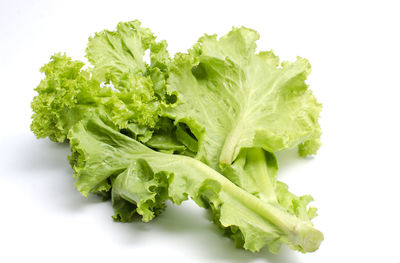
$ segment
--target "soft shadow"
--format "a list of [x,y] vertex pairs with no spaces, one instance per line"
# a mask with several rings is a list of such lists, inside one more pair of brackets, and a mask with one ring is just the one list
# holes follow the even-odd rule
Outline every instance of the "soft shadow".
[[[113,237],[117,243],[119,238],[124,245],[140,242],[142,236],[149,232],[164,233],[164,236],[178,237],[191,243],[191,247],[199,248],[192,253],[199,253],[205,260],[217,262],[221,261],[237,263],[244,262],[261,262],[292,263],[297,261],[297,253],[289,249],[283,245],[281,252],[277,255],[272,254],[266,249],[256,253],[236,248],[232,240],[222,235],[222,231],[209,220],[210,216],[207,211],[187,202],[194,202],[189,199],[180,206],[175,205],[169,202],[166,211],[158,217],[148,223],[137,222],[127,223],[114,223],[113,231],[117,231],[120,237]],[[35,181],[42,181],[47,185],[44,192],[42,190],[43,202],[47,202],[61,210],[68,209],[75,212],[88,207],[92,204],[97,204],[102,202],[98,196],[92,196],[86,199],[73,187],[74,181],[72,177],[73,171],[69,165],[67,157],[70,152],[68,144],[55,143],[48,140],[40,140],[24,137],[12,146],[13,150],[8,159],[8,165],[17,169],[19,173],[26,177],[36,176]],[[278,161],[285,166],[289,164],[296,165],[296,162],[301,160],[295,151],[278,153]],[[106,202],[106,206],[111,206],[110,202]],[[54,198],[55,194],[59,197]]]
[[[199,253],[201,257],[213,262],[231,262],[235,263],[246,262],[270,262],[283,263],[296,262],[296,252],[292,251],[283,245],[281,251],[278,255],[271,254],[268,249],[264,249],[257,253],[253,253],[236,247],[234,241],[227,237],[223,236],[222,230],[210,221],[210,215],[207,210],[198,207],[194,208],[192,204],[187,205],[184,203],[180,206],[168,202],[168,206],[165,212],[158,217],[148,223],[137,222],[129,223],[122,223],[121,229],[124,237],[122,241],[126,245],[127,238],[134,243],[139,242],[138,239],[148,231],[163,232],[166,236],[174,237],[179,236],[183,240],[187,240],[193,245],[189,246],[199,248],[193,253]],[[194,202],[190,200],[185,202]]]
[[[33,172],[48,171],[59,171],[71,173],[72,171],[69,165],[68,160],[68,156],[70,152],[70,148],[68,143],[56,143],[51,141],[47,139],[36,141],[27,140],[23,145],[17,145],[17,149],[23,156],[24,162],[20,164],[19,168],[22,170],[29,170]],[[18,149],[18,146],[22,146],[24,149]]]
[[84,209],[89,204],[101,203],[101,199],[96,196],[91,196],[85,199],[74,186],[73,171],[70,166],[68,159],[70,152],[70,148],[68,143],[56,143],[46,139],[38,140],[33,136],[20,136],[4,143],[9,144],[7,148],[12,149],[7,157],[6,165],[17,174],[19,178],[14,178],[14,180],[24,180],[24,183],[32,185],[32,191],[38,191],[38,198],[42,198],[44,202],[48,205],[54,206],[58,209],[66,209],[77,210]]
[[290,149],[285,150],[275,153],[278,163],[279,166],[278,177],[285,176],[288,172],[297,168],[305,164],[305,162],[309,162],[315,159],[311,156],[303,158],[298,155],[298,151],[297,147],[295,147]]
[[281,169],[286,167],[295,166],[299,164],[305,158],[303,158],[298,155],[298,151],[297,147],[296,147],[289,149],[285,150],[275,153],[275,155],[278,161],[279,167]]

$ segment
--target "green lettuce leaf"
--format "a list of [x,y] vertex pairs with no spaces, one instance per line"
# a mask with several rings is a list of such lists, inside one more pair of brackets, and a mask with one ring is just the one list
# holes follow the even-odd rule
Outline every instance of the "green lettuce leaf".
[[[106,30],[96,33],[94,37],[89,38],[89,42],[86,51],[86,56],[91,64],[94,66],[93,71],[94,78],[102,82],[112,83],[115,88],[121,91],[129,87],[129,78],[143,78],[152,83],[152,88],[159,98],[165,98],[166,79],[168,76],[168,69],[170,62],[169,54],[167,50],[167,45],[166,41],[155,42],[156,38],[148,28],[142,27],[140,22],[136,20],[135,21],[119,23],[115,31]],[[149,51],[150,57],[150,66],[144,61],[145,51]]]
[[240,188],[215,170],[195,159],[186,156],[169,154],[154,151],[133,139],[119,132],[116,126],[104,116],[94,114],[77,123],[68,135],[71,145],[72,155],[71,160],[75,174],[77,188],[86,196],[91,192],[103,187],[105,181],[110,180],[114,181],[112,195],[115,212],[114,218],[118,220],[131,220],[135,214],[141,215],[144,221],[151,220],[163,207],[165,200],[169,199],[178,204],[190,197],[200,206],[211,210],[216,223],[227,231],[239,243],[246,249],[257,251],[266,245],[274,253],[278,252],[282,242],[294,249],[304,252],[308,252],[316,250],[323,238],[322,234],[312,226],[311,221],[293,215],[278,205],[264,202]]
[[239,154],[233,164],[224,168],[221,173],[231,181],[259,199],[274,205],[278,205],[283,208],[289,213],[295,215],[300,218],[306,220],[310,220],[316,216],[316,208],[311,207],[309,208],[306,206],[314,199],[309,195],[301,196],[299,197],[290,192],[286,184],[277,180],[278,163],[275,157],[272,153],[267,152],[260,148],[244,148]]
[[105,80],[109,80],[114,83],[118,84],[126,73],[142,73],[146,72],[146,63],[143,59],[145,51],[149,49],[151,44],[155,42],[155,38],[150,29],[141,27],[139,21],[133,21],[131,22],[119,23],[116,30],[114,31],[105,30],[95,34],[95,36],[89,38],[89,42],[86,51],[86,55],[89,61],[94,67],[94,73],[98,79]]
[[[46,76],[35,90],[39,93],[32,102],[33,118],[31,129],[38,138],[48,137],[55,142],[69,141],[72,151],[69,158],[78,190],[85,196],[93,192],[112,199],[115,220],[125,222],[140,218],[147,222],[162,212],[168,199],[178,204],[190,197],[200,206],[212,211],[214,222],[241,247],[256,252],[266,245],[274,254],[283,243],[296,250],[307,252],[316,250],[323,238],[322,234],[312,226],[311,220],[316,214],[316,208],[307,208],[312,196],[296,196],[288,191],[288,186],[276,179],[278,167],[274,152],[298,145],[300,156],[315,154],[320,145],[318,118],[320,107],[305,82],[311,67],[305,59],[298,58],[296,62],[282,62],[271,52],[256,52],[257,32],[246,28],[234,29],[224,37],[205,36],[186,54],[178,54],[171,62],[165,41],[157,41],[152,32],[137,21],[119,23],[115,31],[105,30],[90,37],[86,53],[90,64],[85,66],[83,62],[74,60],[63,54],[55,54],[41,70]],[[149,60],[144,59],[148,52]]]
[[[177,54],[170,69],[168,84],[168,92],[177,96],[177,103],[163,106],[163,114],[175,120],[176,125],[186,124],[198,140],[196,158],[223,174],[243,189],[265,201],[277,202],[293,214],[296,207],[311,218],[315,215],[314,209],[308,209],[306,199],[311,202],[312,198],[298,197],[288,192],[283,183],[276,181],[277,163],[272,153],[299,145],[299,155],[304,156],[316,153],[320,145],[320,130],[318,118],[321,107],[304,81],[312,69],[307,60],[299,58],[294,62],[279,62],[279,58],[271,52],[256,52],[256,40],[260,37],[256,31],[241,27],[235,29],[219,39],[215,36],[203,36],[188,54]],[[292,197],[290,202],[281,197],[285,194]]]
[[[140,137],[144,140],[148,140],[151,136],[153,129],[157,126],[161,102],[165,99],[167,71],[170,61],[165,41],[157,42],[149,29],[141,27],[138,21],[119,23],[116,31],[103,31],[90,38],[86,52],[90,62],[94,67],[84,68],[84,63],[80,61],[75,61],[63,54],[56,54],[51,57],[51,61],[40,70],[46,75],[36,90],[38,94],[32,102],[33,118],[31,129],[38,138],[48,137],[52,140],[58,142],[64,142],[69,129],[89,111],[96,109],[100,109],[108,114],[116,125],[121,129],[130,130],[140,126]],[[147,65],[143,58],[146,50],[150,51],[151,65]]]
[[[89,109],[98,105],[98,96],[100,88],[100,83],[90,78],[90,72],[82,69],[84,63],[79,61],[75,61],[65,55],[59,53],[52,56],[50,62],[41,68],[41,72],[45,74],[45,78],[40,82],[39,86],[35,89],[38,93],[34,98],[31,105],[33,112],[31,129],[38,138],[49,137],[52,141],[59,142],[65,141],[69,130]],[[107,95],[106,90],[102,94]]]
[[132,162],[127,169],[117,176],[113,184],[112,193],[112,202],[115,213],[113,217],[115,221],[128,222],[134,220],[138,215],[142,216],[142,221],[147,222],[154,218],[157,215],[166,207],[164,202],[168,199],[168,187],[170,178],[168,174],[162,173],[154,174],[147,162],[142,159],[137,159]]
[[160,151],[171,153],[182,153],[187,149],[182,143],[177,140],[176,135],[176,128],[171,120],[166,118],[161,118],[157,126],[157,129],[149,141],[145,142],[145,145],[153,149]]
[[189,53],[176,55],[170,71],[168,88],[170,94],[175,94],[178,100],[176,104],[169,105],[164,108],[164,114],[179,123],[184,123],[188,126],[199,141],[199,146],[197,158],[215,169],[219,170],[221,166],[232,164],[243,148],[259,147],[270,152],[274,152],[293,147],[300,144],[300,155],[315,154],[320,145],[319,141],[320,129],[318,122],[318,117],[321,106],[316,100],[306,84],[305,80],[311,69],[307,60],[299,58],[294,62],[283,62],[279,64],[279,59],[271,52],[262,52],[256,53],[256,46],[255,42],[259,37],[258,32],[244,28],[234,28],[231,32],[219,39],[215,36],[203,36]]

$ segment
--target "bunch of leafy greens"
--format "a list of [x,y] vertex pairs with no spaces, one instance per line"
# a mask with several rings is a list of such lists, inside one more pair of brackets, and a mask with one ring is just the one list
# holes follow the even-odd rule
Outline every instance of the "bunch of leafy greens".
[[[158,42],[149,29],[142,27],[138,21],[119,23],[115,31],[103,31],[90,38],[86,52],[89,65],[73,60],[63,54],[55,54],[41,70],[46,76],[35,90],[39,93],[32,101],[33,117],[31,128],[38,138],[48,137],[55,142],[69,142],[72,152],[69,158],[78,190],[85,196],[94,193],[111,198],[115,214],[113,218],[117,221],[127,222],[140,217],[145,223],[161,213],[167,200],[179,204],[190,197],[200,206],[210,210],[215,223],[241,247],[256,252],[266,245],[272,253],[277,253],[282,243],[301,252],[315,252],[323,239],[322,233],[314,228],[311,220],[316,214],[316,209],[306,207],[313,197],[292,195],[284,183],[277,181],[278,166],[274,152],[298,146],[300,156],[314,155],[320,146],[318,117],[321,107],[304,82],[311,69],[307,60],[299,58],[294,62],[282,62],[271,52],[256,52],[257,32],[246,28],[236,28],[221,38],[205,35],[186,53],[178,53],[171,60],[165,40]],[[144,61],[146,50],[150,55],[150,63]]]

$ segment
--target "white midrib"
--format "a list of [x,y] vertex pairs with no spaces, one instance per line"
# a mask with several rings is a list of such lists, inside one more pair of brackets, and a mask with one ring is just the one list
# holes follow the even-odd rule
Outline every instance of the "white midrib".
[[[243,82],[242,75],[243,74],[239,74],[239,90],[242,91],[242,94],[239,93],[238,96],[243,95],[244,103],[238,103],[239,105],[243,105],[240,110],[239,114],[234,123],[231,130],[228,134],[224,142],[220,155],[219,160],[220,164],[229,165],[233,162],[233,160],[237,154],[235,152],[242,133],[244,122],[247,116],[246,111],[250,102],[251,94],[246,92],[246,87]],[[238,60],[239,68],[243,68],[243,60]]]
[[[264,202],[256,197],[250,194],[241,188],[237,186],[213,169],[202,163],[197,160],[184,156],[174,156],[174,159],[170,159],[169,165],[175,162],[179,158],[183,160],[180,163],[188,162],[193,169],[198,171],[210,179],[217,181],[221,186],[222,193],[225,193],[244,205],[248,209],[279,228],[290,240],[290,242],[296,245],[300,245],[306,252],[310,252],[316,250],[323,239],[323,236],[321,232],[314,228],[311,222],[300,219],[295,216],[290,214],[278,207],[268,202]],[[169,156],[161,153],[161,155],[171,157]]]
[[257,101],[265,101],[274,91],[278,85],[285,76],[285,74],[279,74],[269,82],[266,86],[269,86],[268,92],[264,93],[261,97],[256,97],[256,100],[254,100],[255,95],[254,94],[254,89],[246,89],[246,86],[243,81],[241,76],[239,80],[240,89],[242,92],[244,102],[240,104],[243,105],[240,112],[233,125],[231,130],[227,136],[225,140],[224,144],[222,148],[219,160],[221,164],[230,165],[238,153],[237,147],[241,139],[242,133],[246,126],[252,125],[247,121],[251,119],[247,117],[253,112],[251,107],[258,103],[251,103]]

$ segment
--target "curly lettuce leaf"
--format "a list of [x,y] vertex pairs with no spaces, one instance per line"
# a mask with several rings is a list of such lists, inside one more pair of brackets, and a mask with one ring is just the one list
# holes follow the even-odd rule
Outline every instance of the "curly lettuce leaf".
[[52,141],[61,142],[65,141],[68,132],[73,125],[84,117],[86,113],[96,109],[100,109],[109,115],[113,121],[120,129],[129,128],[130,123],[134,123],[146,129],[150,129],[155,128],[159,118],[160,103],[158,98],[154,95],[151,79],[138,76],[131,76],[125,80],[127,84],[126,89],[118,91],[108,86],[101,86],[101,83],[95,79],[91,78],[90,70],[81,69],[84,65],[82,62],[73,60],[65,55],[59,54],[52,55],[51,61],[41,69],[45,73],[45,77],[36,89],[38,95],[33,99],[32,106],[33,112],[31,129],[38,138],[49,137]]
[[309,195],[301,196],[299,197],[289,191],[286,184],[277,180],[278,164],[274,154],[267,152],[260,148],[244,148],[239,154],[233,164],[222,169],[221,173],[234,183],[251,194],[266,202],[277,205],[285,209],[289,213],[295,215],[300,218],[306,220],[310,220],[316,216],[316,208],[311,207],[309,208],[306,206],[314,199]]
[[38,138],[42,138],[49,137],[52,141],[59,142],[64,142],[69,130],[76,122],[80,120],[87,110],[98,103],[99,83],[90,77],[90,72],[82,69],[84,63],[79,61],[75,61],[65,55],[59,53],[52,56],[50,62],[42,67],[40,71],[45,74],[45,78],[40,82],[39,86],[35,89],[38,93],[34,98],[31,104],[33,112],[31,129]]
[[[272,152],[299,145],[299,154],[303,156],[315,153],[319,147],[320,130],[317,121],[320,107],[304,82],[310,70],[308,62],[300,58],[295,63],[284,62],[279,65],[279,59],[271,52],[255,53],[256,32],[245,28],[235,29],[219,40],[214,36],[205,36],[186,54],[178,54],[171,63],[165,41],[157,42],[149,29],[142,27],[138,21],[119,23],[115,31],[105,30],[90,38],[86,53],[90,63],[89,67],[62,54],[55,54],[41,70],[46,76],[36,89],[39,93],[32,102],[33,118],[31,128],[38,137],[47,137],[58,142],[70,140],[72,152],[69,160],[75,172],[76,186],[86,197],[90,192],[111,197],[115,213],[114,220],[126,222],[141,217],[146,223],[165,209],[165,201],[169,199],[178,204],[190,197],[199,205],[212,211],[214,222],[241,246],[252,251],[257,251],[266,245],[275,254],[283,242],[297,251],[308,252],[316,250],[324,236],[312,226],[311,220],[316,214],[316,208],[306,208],[312,197],[308,196],[299,197],[289,192],[286,185],[276,180],[277,162]],[[148,64],[144,58],[147,50],[151,56]]]
[[96,77],[102,80],[109,80],[115,83],[119,83],[122,77],[127,73],[144,73],[146,70],[146,64],[143,58],[146,50],[149,49],[151,44],[155,42],[155,37],[149,29],[140,26],[140,22],[138,20],[129,22],[119,23],[115,31],[106,30],[96,33],[94,37],[90,37],[86,51],[86,55],[89,61],[94,67],[94,73]]
[[[165,99],[166,79],[168,75],[169,55],[167,51],[165,41],[157,42],[149,29],[141,27],[138,21],[118,23],[116,31],[103,31],[90,38],[86,52],[87,56],[93,66],[84,70],[84,63],[80,61],[75,61],[63,54],[56,54],[51,57],[51,61],[40,70],[46,75],[36,90],[38,94],[32,102],[33,118],[31,129],[38,138],[48,137],[52,140],[58,142],[65,142],[69,129],[89,111],[96,109],[100,109],[109,115],[114,123],[121,129],[130,130],[140,126],[140,137],[144,140],[150,139],[153,130],[157,125],[159,119],[160,103]],[[147,65],[143,58],[145,50],[150,50],[151,65]]]
[[[140,22],[136,20],[129,22],[122,22],[118,24],[115,31],[106,30],[96,33],[94,37],[90,37],[86,51],[86,56],[91,64],[94,66],[93,71],[94,78],[107,83],[112,83],[115,88],[119,90],[125,90],[129,84],[126,79],[139,76],[152,82],[152,88],[159,98],[165,98],[165,93],[166,79],[168,76],[168,69],[170,60],[166,41],[155,42],[156,38],[148,28],[142,27]],[[150,54],[150,66],[145,62],[144,57],[147,50]]]
[[200,206],[210,209],[213,214],[215,222],[222,227],[240,244],[246,249],[256,252],[266,245],[274,253],[278,252],[282,242],[294,249],[304,252],[308,252],[316,250],[323,238],[323,234],[314,228],[310,220],[300,218],[288,212],[281,206],[262,201],[234,184],[218,172],[196,159],[181,155],[168,154],[154,151],[133,139],[119,132],[113,124],[104,117],[94,114],[77,123],[68,135],[73,153],[71,159],[75,172],[76,186],[85,196],[101,187],[108,180],[114,180],[112,196],[116,220],[131,220],[135,214],[141,215],[144,221],[151,220],[163,207],[164,200],[169,199],[178,204],[190,197]]
[[[142,27],[140,22],[136,20],[134,21],[119,23],[114,31],[106,30],[96,33],[94,37],[90,37],[86,51],[86,55],[89,61],[93,66],[92,72],[93,78],[112,87],[118,94],[119,99],[123,101],[123,104],[119,104],[120,107],[114,107],[113,120],[117,123],[120,128],[128,128],[131,118],[135,119],[138,124],[152,129],[157,125],[158,119],[159,108],[161,101],[165,99],[167,71],[170,61],[169,55],[167,49],[167,44],[165,41],[155,42],[156,38],[148,28]],[[144,58],[146,50],[150,52],[151,65],[147,65]]]
[[169,175],[160,173],[156,174],[153,173],[150,166],[142,159],[137,159],[132,162],[128,168],[118,175],[113,184],[112,193],[112,203],[115,213],[113,217],[115,221],[128,222],[134,220],[139,214],[142,218],[142,221],[147,222],[163,211],[166,207],[164,202],[168,199],[168,195]]
[[271,52],[262,52],[256,53],[256,46],[255,42],[259,37],[258,32],[245,28],[234,28],[231,32],[219,39],[215,36],[204,35],[189,53],[176,55],[173,65],[170,70],[168,87],[169,93],[177,96],[177,103],[165,107],[164,114],[179,123],[184,123],[188,126],[199,141],[199,146],[197,158],[215,169],[219,170],[221,166],[230,165],[237,157],[243,148],[259,147],[270,152],[275,152],[301,144],[299,149],[300,155],[315,154],[320,145],[319,141],[320,129],[318,122],[318,117],[321,107],[305,83],[306,78],[312,68],[306,59],[299,58],[294,62],[285,62],[279,63],[279,59]]

